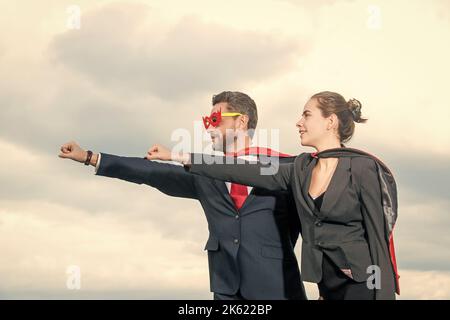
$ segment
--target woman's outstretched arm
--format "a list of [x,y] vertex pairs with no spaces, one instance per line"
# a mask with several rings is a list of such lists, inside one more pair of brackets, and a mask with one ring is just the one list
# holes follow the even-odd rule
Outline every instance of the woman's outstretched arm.
[[194,174],[200,175],[215,179],[237,183],[244,185],[262,188],[269,190],[288,190],[290,187],[292,170],[294,169],[293,163],[280,163],[279,158],[275,157],[265,157],[264,163],[255,161],[251,162],[233,157],[227,157],[204,154],[190,154],[188,159],[185,155],[181,162],[184,163],[186,170]]
[[182,163],[187,171],[199,175],[215,179],[237,183],[244,185],[262,188],[270,190],[288,190],[290,187],[292,171],[294,167],[294,163],[281,163],[279,157],[264,157],[261,161],[247,162],[239,158],[218,156],[203,154],[175,153],[160,145],[154,145],[148,152],[146,158],[149,160],[155,160],[176,161]]

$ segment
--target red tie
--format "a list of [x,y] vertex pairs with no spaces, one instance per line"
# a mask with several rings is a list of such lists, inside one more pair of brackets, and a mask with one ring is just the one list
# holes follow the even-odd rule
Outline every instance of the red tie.
[[231,186],[230,195],[234,203],[237,210],[240,210],[246,199],[248,195],[248,191],[247,186],[234,183],[231,183]]
[[[230,197],[231,197],[234,203],[237,210],[240,210],[244,203],[248,195],[248,191],[247,186],[235,183],[231,183]],[[255,147],[250,147],[252,148],[247,148],[236,153],[226,153],[227,156],[237,156],[253,154],[254,155],[263,155],[285,157],[289,157],[289,155],[277,152],[267,148]]]
[[[237,210],[240,210],[244,203],[248,195],[248,191],[247,186],[235,183],[231,183],[230,194],[230,196],[234,203]],[[226,153],[227,156],[234,156],[234,157],[238,156],[238,153]]]

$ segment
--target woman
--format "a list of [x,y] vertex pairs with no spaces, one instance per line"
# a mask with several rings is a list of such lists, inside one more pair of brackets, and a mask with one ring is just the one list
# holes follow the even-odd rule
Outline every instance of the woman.
[[293,163],[277,165],[273,174],[267,174],[268,165],[259,163],[233,163],[235,158],[195,154],[173,155],[165,148],[156,145],[149,152],[148,159],[172,160],[182,162],[190,172],[218,179],[271,190],[288,190],[293,193],[302,226],[302,246],[301,269],[303,281],[318,283],[321,298],[328,300],[343,299],[395,299],[395,292],[399,293],[398,281],[392,235],[397,213],[397,199],[395,182],[388,168],[378,159],[362,151],[346,148],[343,144],[353,136],[356,123],[363,123],[367,120],[361,117],[361,104],[353,98],[347,102],[340,94],[332,92],[321,92],[312,96],[304,107],[302,115],[296,125],[299,129],[301,144],[315,148],[317,152],[299,154]]

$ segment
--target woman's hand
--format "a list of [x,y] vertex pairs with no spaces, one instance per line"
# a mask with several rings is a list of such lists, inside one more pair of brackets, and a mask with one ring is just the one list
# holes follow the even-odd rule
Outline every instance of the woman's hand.
[[146,158],[149,160],[158,160],[171,161],[172,159],[171,155],[171,151],[169,150],[165,147],[161,145],[157,144],[155,144],[148,150]]
[[147,154],[146,159],[151,160],[175,161],[185,164],[189,163],[190,158],[189,154],[178,153],[174,153],[170,151],[170,150],[163,146],[158,144],[154,144],[148,151]]

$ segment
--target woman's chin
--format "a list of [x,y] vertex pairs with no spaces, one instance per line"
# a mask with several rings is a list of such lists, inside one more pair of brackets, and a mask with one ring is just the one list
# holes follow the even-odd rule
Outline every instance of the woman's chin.
[[306,139],[302,137],[300,137],[300,141],[302,146],[308,146],[307,139]]

